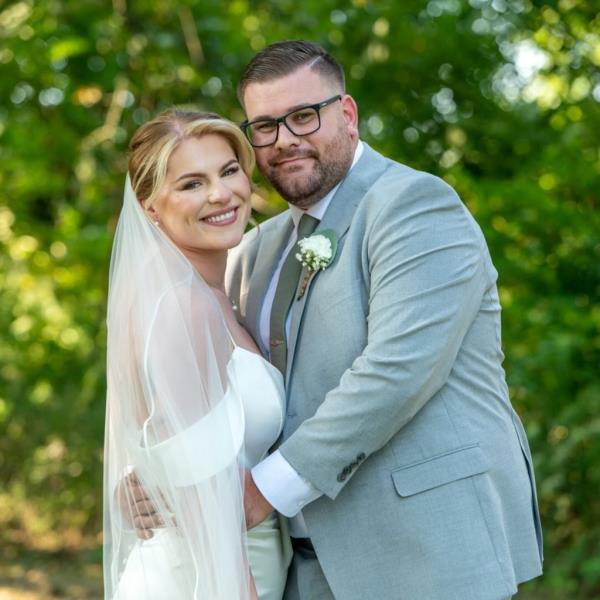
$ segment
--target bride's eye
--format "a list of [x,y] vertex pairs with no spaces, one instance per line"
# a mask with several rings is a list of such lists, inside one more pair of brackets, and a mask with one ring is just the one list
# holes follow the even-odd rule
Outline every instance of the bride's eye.
[[222,176],[229,176],[234,174],[238,172],[240,168],[239,165],[232,165],[225,170],[223,171]]
[[202,182],[198,180],[189,180],[191,181],[186,182],[181,189],[184,191],[192,190],[196,189],[202,185]]

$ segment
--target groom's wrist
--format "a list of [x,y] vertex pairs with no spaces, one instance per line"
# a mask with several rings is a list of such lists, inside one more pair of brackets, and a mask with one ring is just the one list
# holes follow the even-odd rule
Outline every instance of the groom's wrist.
[[305,506],[323,494],[302,477],[286,460],[279,451],[275,451],[252,469],[252,477],[256,486],[272,506],[281,514],[287,517],[293,517]]

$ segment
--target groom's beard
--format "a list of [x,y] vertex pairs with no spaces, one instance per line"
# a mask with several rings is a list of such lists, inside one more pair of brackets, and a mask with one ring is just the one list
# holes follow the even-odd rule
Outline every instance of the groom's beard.
[[[352,141],[345,131],[340,131],[332,141],[325,146],[321,155],[316,148],[304,149],[294,149],[283,151],[275,158],[268,162],[267,170],[264,174],[283,198],[289,203],[303,209],[308,208],[320,200],[345,177],[352,163],[353,155]],[[310,173],[299,177],[284,172],[278,162],[293,157],[309,157],[314,159],[314,164]]]

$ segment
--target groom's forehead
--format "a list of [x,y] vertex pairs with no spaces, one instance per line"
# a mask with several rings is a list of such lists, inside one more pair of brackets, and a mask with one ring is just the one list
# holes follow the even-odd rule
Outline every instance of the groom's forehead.
[[316,103],[322,100],[328,86],[326,81],[315,72],[308,69],[299,69],[291,74],[261,82],[253,82],[248,84],[244,93],[244,104],[247,116],[249,120],[271,116],[277,116],[304,105]]

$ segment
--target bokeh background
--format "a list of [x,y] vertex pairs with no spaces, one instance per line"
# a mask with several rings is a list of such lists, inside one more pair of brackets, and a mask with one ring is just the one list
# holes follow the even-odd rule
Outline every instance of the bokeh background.
[[[105,302],[110,246],[122,196],[127,142],[135,128],[163,108],[183,103],[219,112],[239,122],[244,118],[235,98],[235,84],[247,60],[267,43],[286,38],[307,38],[326,45],[347,69],[348,89],[359,103],[362,137],[380,151],[406,164],[436,173],[455,186],[485,232],[500,278],[506,367],[512,400],[526,427],[534,455],[545,536],[545,577],[525,586],[519,597],[534,599],[586,599],[600,596],[600,260],[600,144],[600,5],[594,1],[474,0],[387,1],[289,0],[77,0],[0,1],[0,436],[0,599],[101,598],[101,489],[105,380]],[[285,206],[263,183],[254,204],[260,215],[273,214]]]

